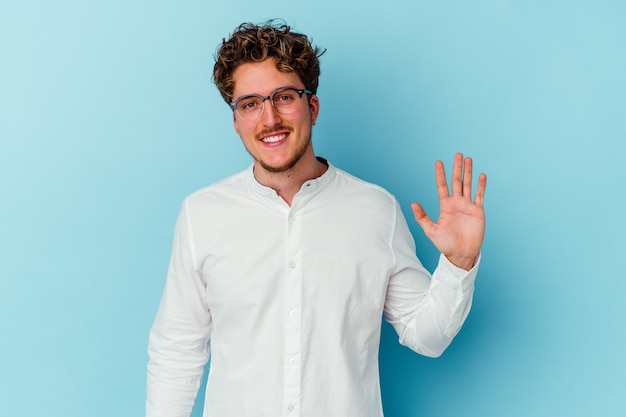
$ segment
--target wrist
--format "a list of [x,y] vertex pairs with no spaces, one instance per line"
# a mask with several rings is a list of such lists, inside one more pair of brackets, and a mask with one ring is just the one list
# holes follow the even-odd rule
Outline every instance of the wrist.
[[472,269],[475,264],[475,263],[477,257],[475,256],[470,258],[464,257],[460,257],[445,255],[449,262],[451,263],[458,268],[468,271]]

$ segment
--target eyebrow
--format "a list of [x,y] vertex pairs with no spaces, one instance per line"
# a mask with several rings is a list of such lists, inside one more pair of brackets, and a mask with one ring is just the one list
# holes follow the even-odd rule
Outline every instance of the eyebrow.
[[277,88],[273,90],[268,95],[264,95],[259,93],[251,93],[243,94],[238,97],[231,100],[231,104],[232,103],[242,98],[248,97],[251,96],[268,97],[275,92],[281,89],[288,88],[292,88],[298,90],[305,90],[308,88],[304,87],[299,87],[292,85],[285,85]]

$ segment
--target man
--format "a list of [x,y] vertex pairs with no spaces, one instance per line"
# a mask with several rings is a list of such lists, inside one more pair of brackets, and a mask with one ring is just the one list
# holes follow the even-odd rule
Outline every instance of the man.
[[485,228],[483,202],[487,179],[483,173],[479,178],[474,202],[471,198],[472,160],[455,155],[450,195],[441,161],[436,163],[436,179],[440,203],[440,219],[433,224],[419,204],[413,203],[414,217],[442,254],[432,278],[417,259],[413,239],[395,198],[383,189],[348,175],[314,153],[311,136],[321,106],[317,93],[320,49],[312,46],[306,36],[292,32],[288,26],[270,22],[261,26],[242,24],[218,51],[213,79],[232,110],[234,127],[253,160],[251,168],[186,197],[175,230],[172,256],[164,294],[150,336],[147,393],[147,417],[189,417],[209,355],[211,360],[204,410],[204,417],[274,417],[279,416],[382,417],[378,369],[378,348],[383,314],[399,334],[401,343],[422,354],[435,357],[442,353],[461,327],[470,309],[479,253]]

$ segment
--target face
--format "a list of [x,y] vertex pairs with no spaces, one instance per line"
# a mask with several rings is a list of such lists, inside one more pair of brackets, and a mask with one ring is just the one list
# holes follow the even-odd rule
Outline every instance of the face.
[[[289,171],[298,164],[314,163],[316,161],[311,142],[312,127],[315,123],[319,110],[319,100],[314,94],[309,101],[307,94],[303,94],[301,98],[297,100],[297,111],[287,115],[278,113],[269,100],[265,100],[263,113],[258,120],[251,121],[242,119],[234,112],[234,127],[254,161],[255,169],[261,168],[269,172],[277,173]],[[269,96],[272,92],[281,87],[291,87],[304,90],[304,85],[297,74],[280,72],[276,67],[275,60],[270,58],[259,63],[244,63],[233,72],[234,85],[233,100],[248,94],[258,94],[262,96]]]

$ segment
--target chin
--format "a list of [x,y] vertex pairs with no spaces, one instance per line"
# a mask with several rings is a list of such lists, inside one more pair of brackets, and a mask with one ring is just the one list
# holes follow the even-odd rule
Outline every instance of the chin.
[[280,173],[288,171],[292,169],[297,163],[299,159],[297,160],[291,161],[285,164],[278,166],[266,164],[265,162],[261,161],[259,161],[260,166],[265,170],[272,173]]

